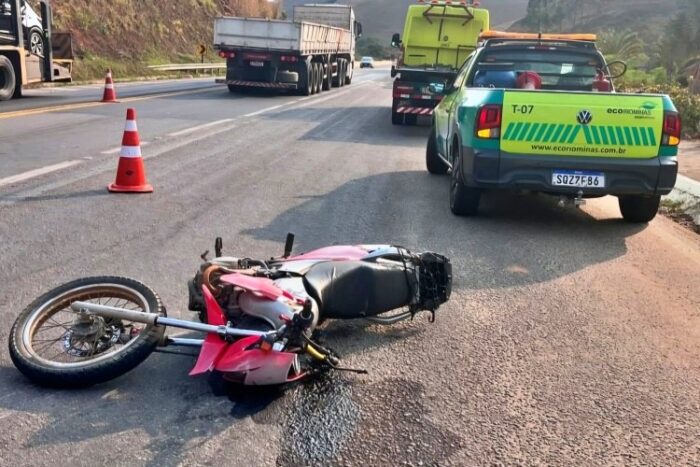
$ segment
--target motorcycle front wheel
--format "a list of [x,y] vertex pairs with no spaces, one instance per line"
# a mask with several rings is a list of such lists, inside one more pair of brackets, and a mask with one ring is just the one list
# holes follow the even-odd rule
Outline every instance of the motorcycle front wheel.
[[76,313],[70,306],[73,302],[82,301],[148,313],[155,313],[165,316],[166,312],[161,300],[154,291],[142,283],[129,278],[104,276],[79,279],[60,286],[39,297],[22,312],[15,322],[10,334],[9,350],[13,363],[24,375],[37,384],[53,387],[85,387],[110,380],[126,373],[146,359],[163,339],[164,331],[163,327]]

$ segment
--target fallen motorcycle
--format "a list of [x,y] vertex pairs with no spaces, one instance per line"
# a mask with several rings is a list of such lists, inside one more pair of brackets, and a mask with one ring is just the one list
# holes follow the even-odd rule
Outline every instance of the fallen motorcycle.
[[[151,289],[136,280],[120,277],[91,277],[70,282],[43,295],[27,307],[16,320],[10,335],[10,353],[15,366],[32,381],[42,385],[57,387],[88,386],[115,378],[133,369],[159,347],[172,346],[198,347],[200,351],[191,376],[217,371],[228,381],[248,385],[275,385],[294,382],[328,370],[363,371],[342,368],[337,355],[311,339],[317,325],[327,319],[366,319],[378,324],[391,324],[413,317],[419,310],[433,313],[450,297],[452,277],[450,261],[437,253],[414,254],[402,247],[384,245],[332,246],[292,256],[294,235],[287,236],[284,255],[267,261],[223,256],[221,238],[216,239],[215,258],[207,260],[208,251],[202,257],[203,263],[193,279],[189,281],[189,309],[198,313],[201,322],[169,318],[160,297]],[[166,326],[205,333],[205,339],[165,336]]]

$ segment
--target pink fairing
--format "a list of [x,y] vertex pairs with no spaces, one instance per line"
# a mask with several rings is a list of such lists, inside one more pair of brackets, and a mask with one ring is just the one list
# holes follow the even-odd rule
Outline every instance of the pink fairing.
[[289,261],[304,260],[332,260],[343,261],[360,260],[364,258],[368,255],[368,250],[358,246],[334,246],[326,247],[311,251],[303,254],[288,258]]
[[221,276],[220,280],[250,291],[259,296],[272,300],[276,300],[281,297],[285,297],[290,299],[294,299],[294,296],[290,293],[277,287],[272,280],[267,278],[255,277],[234,273]]
[[[230,344],[215,333],[207,333],[195,366],[190,373],[190,377],[213,371],[217,371],[225,373],[245,373],[244,385],[266,385],[281,384],[294,381],[304,377],[304,373],[296,375],[291,371],[296,355],[292,353],[260,350],[256,348],[248,349],[260,340],[258,336],[245,337]],[[207,309],[208,324],[219,325],[224,325],[224,316],[222,310],[209,290],[203,285],[202,289]]]
[[295,375],[292,370],[296,354],[269,350],[254,349],[244,350],[256,341],[250,342],[250,337],[236,342],[230,346],[216,364],[216,370],[223,373],[245,373],[244,385],[268,385],[281,384],[294,381],[304,376],[304,374]]
[[[201,348],[195,367],[190,371],[190,376],[202,374],[213,370],[216,362],[226,349],[228,343],[216,334],[212,333],[208,333]],[[216,300],[206,286],[202,286],[202,289],[207,311],[207,319],[209,324],[216,325],[224,325],[224,316],[222,311]]]

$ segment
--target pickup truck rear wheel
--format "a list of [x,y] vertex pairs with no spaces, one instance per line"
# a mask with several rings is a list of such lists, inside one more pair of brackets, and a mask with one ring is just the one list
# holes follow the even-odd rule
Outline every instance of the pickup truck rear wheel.
[[477,214],[481,195],[481,191],[476,188],[467,187],[463,182],[461,165],[462,165],[461,156],[458,152],[455,156],[452,169],[449,198],[451,211],[458,216],[473,216]]
[[426,150],[426,164],[428,172],[435,175],[443,175],[447,173],[448,167],[440,157],[437,150],[437,146],[435,129],[433,127],[428,140]]
[[659,195],[653,196],[629,195],[631,196],[619,196],[619,207],[624,220],[631,223],[646,223],[654,219],[658,211],[661,197]]
[[11,61],[6,57],[0,55],[0,101],[5,101],[14,97],[16,89],[16,78]]

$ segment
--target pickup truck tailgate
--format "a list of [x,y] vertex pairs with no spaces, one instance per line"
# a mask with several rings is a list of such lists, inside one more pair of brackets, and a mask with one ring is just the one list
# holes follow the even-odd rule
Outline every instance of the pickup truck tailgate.
[[664,114],[663,97],[607,93],[593,94],[589,93],[506,90],[503,103],[501,151],[513,154],[530,154],[535,155],[609,157],[637,159],[658,157],[661,142]]

